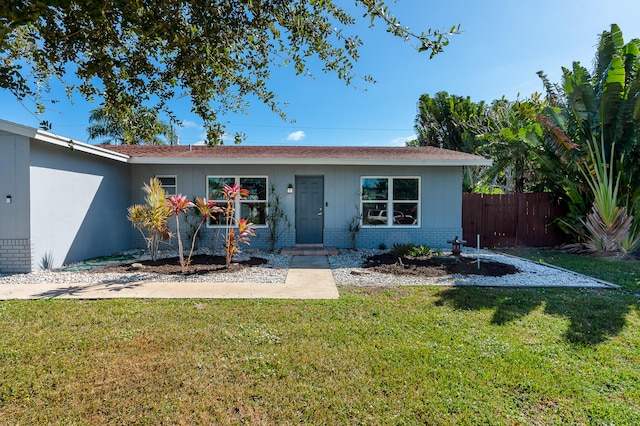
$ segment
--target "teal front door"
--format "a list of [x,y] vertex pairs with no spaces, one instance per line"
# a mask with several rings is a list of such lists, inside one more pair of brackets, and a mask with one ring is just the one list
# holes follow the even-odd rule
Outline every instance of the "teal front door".
[[324,176],[296,176],[295,209],[296,244],[323,244],[324,213]]

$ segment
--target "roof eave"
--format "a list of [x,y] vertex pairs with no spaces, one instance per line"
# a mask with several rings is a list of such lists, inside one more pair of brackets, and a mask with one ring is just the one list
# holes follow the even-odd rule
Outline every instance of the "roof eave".
[[37,130],[36,134],[32,138],[55,145],[68,148],[72,150],[99,156],[105,158],[122,162],[128,162],[130,158],[129,156],[92,145],[74,140],[69,138],[65,138],[51,133],[40,130]]
[[126,155],[85,143],[31,127],[22,125],[4,120],[0,120],[0,129],[7,132],[54,145],[68,148],[72,150],[99,156],[105,158],[122,162],[127,162],[130,157]]
[[476,159],[440,159],[426,160],[366,159],[324,158],[209,158],[187,158],[145,157],[140,157],[132,156],[128,162],[132,164],[143,164],[147,165],[154,164],[195,165],[223,165],[227,164],[240,165],[262,165],[266,164],[283,165],[338,165],[361,166],[378,166],[382,165],[405,166],[491,166],[492,160],[482,158]]

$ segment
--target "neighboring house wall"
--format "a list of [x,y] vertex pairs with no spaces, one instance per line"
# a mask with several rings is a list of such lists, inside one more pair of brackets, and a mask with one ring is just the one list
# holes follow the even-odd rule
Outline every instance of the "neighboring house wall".
[[131,248],[131,227],[126,218],[126,214],[130,199],[129,165],[62,147],[31,140],[30,177],[31,206],[30,210],[31,238],[34,249],[35,269],[47,258],[52,259],[54,268],[64,264]]
[[[351,237],[346,228],[352,217],[359,214],[361,176],[421,176],[421,206],[419,227],[363,227],[358,236],[357,243],[358,248],[377,248],[381,243],[389,246],[397,242],[410,242],[442,248],[447,247],[446,240],[462,235],[461,220],[462,167],[341,166],[296,165],[142,165],[136,164],[132,166],[131,181],[132,203],[144,203],[144,194],[140,187],[155,175],[175,175],[177,179],[177,192],[189,197],[206,195],[206,176],[268,176],[268,185],[274,184],[283,202],[283,208],[293,225],[279,240],[278,247],[295,245],[295,194],[287,194],[287,186],[295,183],[295,176],[324,176],[325,200],[324,223],[324,245],[351,248]],[[251,248],[269,248],[268,229],[256,228],[257,236],[251,239]],[[212,237],[216,239],[218,247],[222,241],[216,228],[203,228],[202,246],[210,248]],[[144,242],[139,234],[134,237],[136,247],[144,247]]]
[[[23,273],[31,271],[32,258],[33,254],[30,238],[29,219],[29,138],[9,133],[0,133],[0,272],[9,273]],[[11,196],[11,203],[6,202],[7,196]]]

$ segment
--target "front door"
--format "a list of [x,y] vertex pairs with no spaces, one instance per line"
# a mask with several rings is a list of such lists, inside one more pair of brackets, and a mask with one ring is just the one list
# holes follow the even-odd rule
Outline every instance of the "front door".
[[323,244],[324,206],[324,176],[296,176],[295,222],[296,230],[296,243],[301,244]]

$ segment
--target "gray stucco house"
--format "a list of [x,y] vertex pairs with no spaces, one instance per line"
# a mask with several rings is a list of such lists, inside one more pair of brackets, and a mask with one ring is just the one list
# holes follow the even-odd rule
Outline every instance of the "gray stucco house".
[[[355,216],[362,216],[357,242],[359,248],[373,248],[398,242],[410,242],[444,248],[448,239],[461,234],[462,165],[489,165],[490,161],[478,156],[430,147],[250,146],[99,146],[83,143],[40,130],[0,120],[0,272],[28,272],[39,268],[45,258],[54,266],[143,246],[143,242],[126,218],[128,205],[143,202],[142,185],[154,176],[160,178],[168,192],[216,199],[219,185],[237,182],[252,191],[249,199],[239,202],[237,212],[255,223],[257,236],[251,239],[251,248],[268,248],[270,243],[265,221],[270,189],[273,185],[292,224],[279,239],[278,247],[312,244],[345,248],[352,246],[347,224]],[[203,241],[215,241],[221,229],[213,222],[207,224]]]

